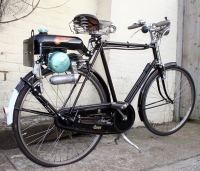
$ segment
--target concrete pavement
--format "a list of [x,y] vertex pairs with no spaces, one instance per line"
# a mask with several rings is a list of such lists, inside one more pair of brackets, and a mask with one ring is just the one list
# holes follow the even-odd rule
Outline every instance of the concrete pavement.
[[94,151],[85,158],[79,162],[69,165],[60,167],[52,168],[45,168],[35,164],[29,160],[22,154],[18,148],[14,149],[0,151],[0,171],[16,171],[14,170],[22,171],[35,171],[33,170],[42,171],[110,171],[184,171],[188,170],[193,171],[200,171],[200,122],[194,121],[189,121],[181,130],[174,134],[166,137],[157,136],[148,131],[145,127],[135,128],[131,129],[126,135],[139,147],[142,153],[140,153],[121,138],[118,142],[117,146],[114,141],[115,136],[111,135],[104,136]]

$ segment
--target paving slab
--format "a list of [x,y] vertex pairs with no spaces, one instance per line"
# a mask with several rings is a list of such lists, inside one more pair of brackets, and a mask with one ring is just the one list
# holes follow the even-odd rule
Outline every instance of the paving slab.
[[104,136],[93,152],[89,154],[86,158],[76,163],[65,166],[52,168],[48,168],[42,167],[34,163],[29,160],[22,154],[18,148],[7,150],[0,150],[0,170],[5,171],[19,170],[20,171],[26,170],[33,171],[35,170],[40,171],[156,171],[185,170],[191,170],[195,171],[200,170],[200,123],[192,121],[187,123],[181,130],[174,134],[169,136],[164,137],[155,135],[148,131],[145,127],[133,128],[126,134],[128,138],[134,142],[140,148],[141,152],[140,153],[121,138],[118,142],[117,146],[114,141],[116,135],[108,135]]
[[174,163],[170,165],[165,166],[152,169],[149,171],[173,171],[171,170],[176,171],[199,171],[200,169],[200,155],[187,159],[177,162]]

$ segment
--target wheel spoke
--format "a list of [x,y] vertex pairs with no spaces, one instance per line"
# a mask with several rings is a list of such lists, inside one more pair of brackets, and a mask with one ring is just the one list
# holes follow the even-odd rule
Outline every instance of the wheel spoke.
[[[34,162],[43,166],[58,166],[72,163],[78,161],[83,158],[91,152],[100,140],[101,135],[86,134],[82,135],[81,133],[73,131],[63,129],[57,126],[55,120],[58,116],[54,116],[47,112],[45,105],[40,104],[38,100],[33,95],[30,91],[30,87],[25,84],[25,85],[21,91],[20,97],[16,103],[16,108],[13,121],[13,127],[14,135],[19,146],[22,151],[28,158]],[[46,105],[48,105],[48,103],[56,109],[60,109],[66,105],[68,109],[72,106],[81,86],[87,72],[88,71],[80,71],[80,76],[78,81],[76,85],[71,84],[51,85],[49,80],[52,75],[51,71],[47,69],[43,71],[43,74],[46,79],[42,80],[44,88],[42,95],[48,102]],[[91,75],[90,79],[86,83],[84,88],[77,102],[77,107],[85,105],[93,104],[106,103],[107,98],[102,86],[94,75]],[[34,78],[33,85],[35,88],[38,84],[38,80]],[[101,114],[99,114],[99,118],[101,119]],[[70,117],[75,117],[73,116],[67,116]]]
[[[50,152],[48,159],[47,157],[48,161],[50,159],[52,155],[55,150],[56,146],[57,146],[60,139],[64,131],[63,129],[57,138],[52,145],[53,148],[51,154]],[[56,155],[55,154],[55,156],[56,156]]]
[[[154,106],[143,109],[144,110],[155,108],[161,106],[169,104],[172,104],[168,102],[167,102],[159,105],[154,105]],[[154,104],[159,102],[155,102],[152,104]],[[147,106],[148,106],[148,105],[147,104]]]
[[[193,81],[190,75],[183,68],[176,66],[168,66],[165,71],[166,73],[165,84],[167,96],[162,86],[158,87],[157,80],[161,79],[159,74],[155,74],[151,76],[151,79],[146,86],[142,99],[143,105],[142,109],[142,113],[144,117],[144,122],[148,129],[154,133],[160,135],[169,135],[179,130],[185,123],[189,117],[193,109],[195,100],[195,89]],[[168,101],[167,95],[173,102]],[[159,87],[160,89],[161,92],[159,92]],[[165,99],[163,99],[163,95]]]

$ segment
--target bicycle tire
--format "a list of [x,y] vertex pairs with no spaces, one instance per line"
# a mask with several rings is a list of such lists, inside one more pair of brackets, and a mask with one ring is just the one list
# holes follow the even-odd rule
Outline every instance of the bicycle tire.
[[[164,80],[167,92],[166,96],[162,84],[162,80],[158,70],[150,76],[144,88],[144,92],[141,100],[142,104],[142,110],[141,110],[145,126],[153,133],[160,136],[166,136],[174,133],[181,129],[185,123],[186,123],[192,112],[195,104],[195,86],[192,78],[188,71],[181,67],[176,65],[172,65],[165,68],[166,77]],[[160,88],[160,92],[159,90],[158,86]],[[169,98],[167,96],[168,94]]]
[[[65,165],[76,162],[87,156],[96,146],[101,139],[102,135],[87,134],[61,129],[55,126],[54,119],[45,116],[29,114],[29,113],[20,111],[15,109],[14,112],[13,122],[12,126],[15,139],[20,149],[24,154],[25,156],[35,163],[47,167],[54,167],[58,166]],[[92,73],[89,80],[87,80],[86,84],[77,104],[82,105],[93,102],[106,102],[106,95],[101,85],[95,76]],[[43,80],[44,90],[43,96],[49,98],[49,102],[52,102],[53,106],[59,108],[62,103],[59,98],[65,98],[60,96],[61,92],[63,97],[65,95],[67,88],[73,85],[65,84],[55,86],[49,83],[48,79],[53,73],[46,69],[42,71],[45,78]],[[30,92],[29,86],[25,84],[19,95],[14,108],[38,109],[36,110],[45,111],[45,109],[35,98]],[[83,70],[78,72],[81,74],[84,80],[86,73],[87,72]],[[33,81],[35,88],[39,82],[35,78],[29,82]],[[77,92],[80,85],[77,85]],[[50,91],[50,88],[54,88],[54,90]],[[54,97],[55,94],[60,97]],[[71,98],[72,102],[74,100],[72,96]],[[55,89],[58,91],[54,93]],[[47,92],[50,95],[46,95]]]

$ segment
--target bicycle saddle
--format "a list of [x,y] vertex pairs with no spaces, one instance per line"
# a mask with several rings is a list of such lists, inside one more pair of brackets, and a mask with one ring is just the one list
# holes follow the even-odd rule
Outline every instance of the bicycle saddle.
[[95,16],[90,14],[80,14],[76,16],[75,16],[73,20],[74,26],[74,30],[78,33],[94,31],[98,31],[110,26],[112,22],[103,20],[97,20],[99,19]]

